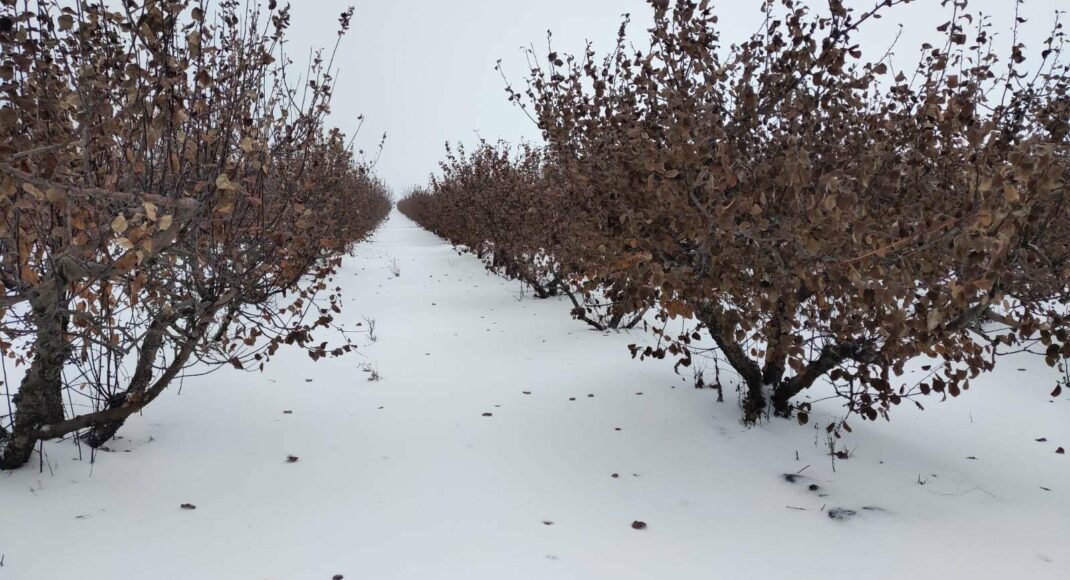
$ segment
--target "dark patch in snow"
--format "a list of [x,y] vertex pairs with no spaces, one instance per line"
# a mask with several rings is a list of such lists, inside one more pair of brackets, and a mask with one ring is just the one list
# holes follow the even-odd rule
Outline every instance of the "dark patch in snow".
[[839,521],[845,521],[857,515],[857,511],[845,508],[833,508],[828,511],[827,515],[831,519]]

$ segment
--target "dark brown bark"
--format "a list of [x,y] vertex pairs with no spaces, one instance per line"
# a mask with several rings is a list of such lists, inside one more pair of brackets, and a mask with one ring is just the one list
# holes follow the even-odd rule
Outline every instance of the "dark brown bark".
[[[108,402],[107,409],[111,410],[118,409],[132,402],[138,402],[143,398],[152,378],[153,372],[153,366],[163,342],[167,328],[177,319],[174,315],[158,314],[147,332],[142,344],[134,373],[127,388],[124,392],[113,397]],[[84,440],[93,448],[97,448],[101,446],[113,437],[125,422],[125,417],[113,421],[96,425],[84,436]]]
[[825,346],[817,358],[811,362],[799,373],[790,379],[779,384],[774,391],[773,398],[774,413],[778,416],[785,417],[791,417],[791,399],[814,384],[817,380],[847,360],[852,360],[862,364],[871,364],[879,360],[879,353],[867,345],[852,342],[840,344],[830,344]]
[[[791,399],[814,384],[819,378],[849,359],[863,365],[878,363],[882,354],[869,345],[856,342],[825,345],[817,358],[805,367],[802,372],[776,386],[773,396],[774,414],[788,418],[791,414]],[[991,297],[962,312],[958,317],[948,321],[944,327],[946,331],[959,332],[973,324],[983,317],[988,309]]]
[[42,425],[61,422],[64,418],[63,399],[63,379],[62,372],[71,348],[65,336],[68,320],[62,282],[54,279],[46,282],[33,291],[30,301],[33,319],[36,325],[36,336],[33,359],[21,383],[15,402],[17,406],[11,431],[6,436],[0,459],[0,469],[14,469],[28,462],[39,439],[37,432]]
[[573,317],[586,323],[597,330],[604,331],[607,329],[605,325],[587,315],[587,311],[583,306],[581,302],[576,298],[575,293],[568,289],[564,289],[565,294],[568,296],[574,307],[571,312]]
[[739,374],[747,388],[747,392],[744,401],[744,420],[750,423],[757,422],[765,408],[766,404],[763,388],[765,384],[761,368],[752,360],[748,356],[736,340],[733,332],[734,326],[730,326],[721,320],[720,314],[708,306],[702,306],[697,313],[701,322],[707,326],[715,342],[729,363]]
[[785,327],[790,324],[786,301],[782,298],[778,300],[776,313],[773,315],[770,326],[770,339],[767,346],[765,363],[762,374],[764,383],[768,385],[778,385],[783,379],[785,373],[786,347],[785,343],[788,335]]
[[36,434],[38,439],[55,439],[81,429],[102,426],[124,420],[146,406],[161,394],[187,365],[196,347],[197,342],[203,338],[211,318],[205,318],[197,326],[176,354],[174,358],[157,380],[137,397],[130,397],[123,406],[78,416],[60,423],[42,426]]

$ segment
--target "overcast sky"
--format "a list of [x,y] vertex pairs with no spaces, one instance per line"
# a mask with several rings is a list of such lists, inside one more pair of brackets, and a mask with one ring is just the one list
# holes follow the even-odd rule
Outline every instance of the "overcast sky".
[[[548,28],[553,31],[556,51],[578,53],[589,39],[600,54],[611,48],[623,12],[633,14],[633,38],[639,40],[652,12],[643,0],[357,0],[353,28],[343,41],[337,63],[341,70],[333,103],[333,123],[350,133],[363,113],[367,119],[357,143],[372,150],[384,130],[389,135],[376,170],[400,196],[411,185],[423,184],[443,156],[445,141],[472,143],[478,139],[539,140],[538,130],[524,114],[506,100],[503,81],[493,67],[499,58],[514,85],[522,85],[526,66],[519,47],[534,43],[542,54]],[[917,0],[914,4],[892,9],[888,17],[869,26],[860,38],[866,57],[879,58],[902,25],[904,32],[896,50],[900,60],[915,58],[920,44],[935,37],[935,27],[948,19],[949,10],[940,7],[941,0]],[[333,44],[338,15],[354,0],[305,0],[293,2],[289,52],[301,64],[309,48]],[[761,20],[760,0],[722,0],[716,4],[725,41],[741,41],[756,29]],[[1024,41],[1037,48],[1047,35],[1057,7],[1069,8],[1067,0],[1028,0],[1021,13],[1031,21],[1024,27]],[[1012,22],[1015,0],[971,0],[970,6],[992,16],[1002,31]],[[847,6],[870,9],[876,0],[847,0]],[[811,0],[812,6],[825,6],[824,0]]]

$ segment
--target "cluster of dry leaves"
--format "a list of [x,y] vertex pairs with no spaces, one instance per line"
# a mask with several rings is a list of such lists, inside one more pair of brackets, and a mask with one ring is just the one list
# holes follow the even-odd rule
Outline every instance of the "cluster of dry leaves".
[[[546,145],[512,154],[507,146],[483,144],[473,155],[451,156],[427,190],[415,192],[398,207],[433,231],[480,254],[495,268],[540,287],[566,289],[583,297],[573,315],[626,320],[653,307],[657,313],[657,347],[633,347],[633,356],[678,357],[685,366],[696,356],[715,356],[736,370],[744,388],[744,418],[753,422],[769,411],[807,421],[810,406],[797,397],[820,380],[829,382],[848,410],[870,420],[888,416],[890,407],[929,393],[957,396],[1004,354],[1029,349],[1064,371],[1070,351],[1070,191],[1070,69],[1063,57],[1065,37],[1058,15],[1042,47],[1030,51],[1018,38],[1022,19],[1000,24],[970,13],[966,0],[944,1],[948,16],[937,45],[924,45],[914,68],[899,70],[888,54],[875,61],[864,60],[855,40],[866,23],[911,0],[886,0],[865,13],[846,8],[841,0],[811,6],[797,0],[765,0],[763,28],[746,42],[725,48],[709,1],[649,0],[654,16],[647,50],[635,51],[622,24],[616,49],[606,57],[529,53],[533,69],[524,90],[509,89],[510,97],[540,125]],[[1001,54],[994,43],[996,24],[1012,40],[1009,54]],[[905,365],[918,358],[924,378],[907,378]],[[682,333],[665,331],[673,319],[693,321]],[[704,332],[717,346],[711,350],[693,344]]]
[[[283,344],[299,345],[314,358],[341,354],[353,348],[347,341],[337,348],[312,343],[311,331],[330,325],[341,304],[337,289],[327,287],[344,254],[374,229],[391,208],[385,188],[355,156],[343,133],[324,126],[332,89],[332,53],[316,55],[299,87],[293,84],[282,42],[290,15],[272,2],[266,11],[251,10],[232,0],[212,6],[193,0],[109,3],[0,0],[0,320],[0,351],[4,361],[27,366],[20,385],[5,385],[8,415],[0,422],[0,468],[14,468],[27,462],[38,441],[73,435],[95,447],[111,438],[127,417],[144,407],[195,363],[258,368]],[[339,37],[348,29],[352,10],[341,15]]]

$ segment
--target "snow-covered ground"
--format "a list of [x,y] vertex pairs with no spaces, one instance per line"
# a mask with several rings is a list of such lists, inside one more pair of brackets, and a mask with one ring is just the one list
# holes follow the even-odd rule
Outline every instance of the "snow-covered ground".
[[649,336],[594,332],[568,317],[568,304],[522,297],[518,286],[487,273],[473,256],[458,256],[450,247],[396,213],[371,242],[361,246],[340,277],[347,301],[346,325],[374,318],[376,339],[354,356],[314,363],[301,352],[283,353],[263,375],[226,371],[187,380],[128,423],[113,447],[90,464],[71,443],[46,444],[47,464],[0,475],[0,580],[231,579],[583,579],[941,579],[1070,578],[1070,458],[1054,451],[1070,445],[1070,400],[1047,398],[1056,378],[1038,359],[1010,359],[955,402],[926,401],[926,413],[904,404],[889,423],[853,423],[854,433],[842,442],[852,455],[832,465],[820,415],[807,428],[780,419],[752,429],[741,426],[734,392],[717,404],[715,391],[694,389],[691,377],[674,375],[671,363],[632,361],[625,346]]

